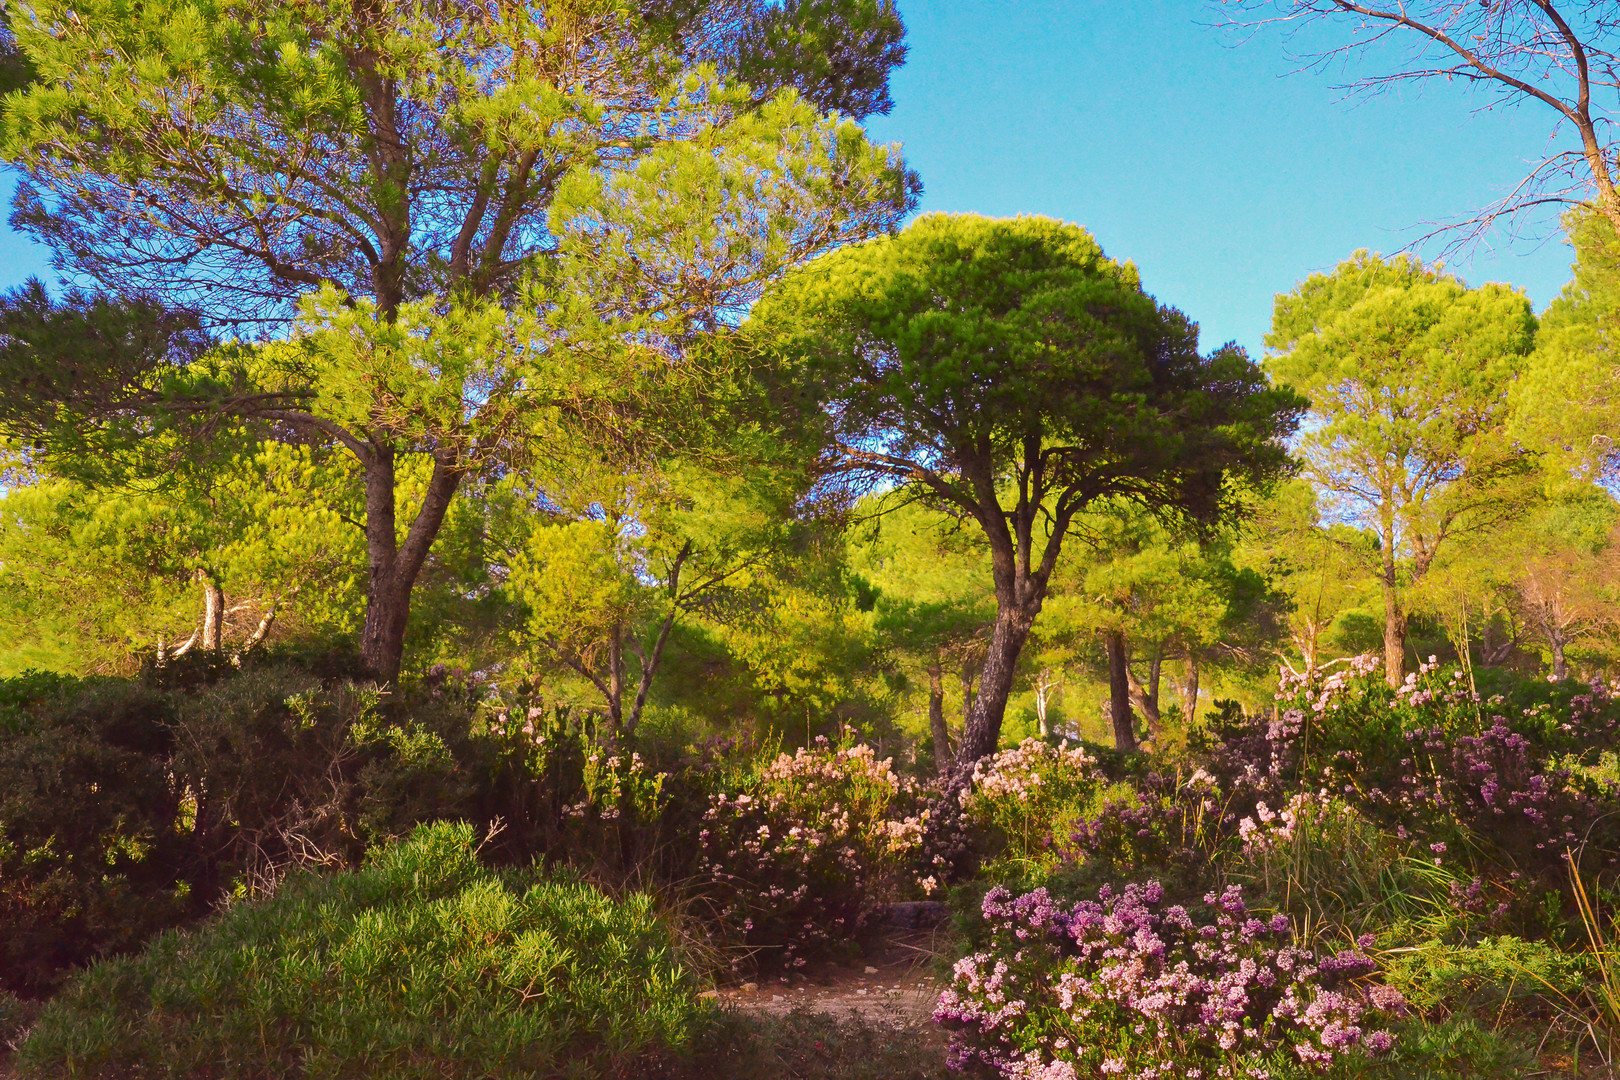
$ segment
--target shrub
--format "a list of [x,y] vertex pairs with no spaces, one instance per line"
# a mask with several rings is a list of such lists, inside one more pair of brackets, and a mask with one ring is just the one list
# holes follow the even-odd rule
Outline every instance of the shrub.
[[124,1075],[398,1077],[554,1075],[617,1067],[664,1048],[686,1046],[704,1012],[645,894],[618,903],[579,881],[539,879],[533,872],[489,873],[477,862],[470,825],[427,825],[356,873],[294,875],[270,901],[237,905],[194,933],[168,932],[137,956],[101,962],[78,976],[44,1012],[17,1056],[25,1076],[57,1077]]
[[25,1001],[6,991],[0,991],[0,1061],[4,1060],[5,1055],[19,1043],[31,1025],[38,1010],[38,1003]]
[[[799,967],[837,942],[862,936],[879,901],[916,886],[914,862],[921,848],[924,819],[918,807],[919,785],[894,773],[891,760],[878,760],[870,747],[834,748],[823,736],[813,746],[777,756],[742,793],[714,795],[699,836],[702,853],[698,867],[715,902],[720,933],[739,945],[771,952],[770,966]],[[919,884],[927,892],[935,884],[926,878]]]
[[1580,957],[1565,954],[1547,944],[1505,935],[1463,945],[1448,945],[1434,939],[1395,956],[1389,964],[1388,980],[1403,991],[1413,1007],[1425,1014],[1456,1013],[1475,1016],[1496,1026],[1520,1020],[1531,1020],[1539,1027],[1558,1014],[1565,1003],[1582,999],[1587,987],[1587,966]]
[[31,995],[49,991],[61,970],[107,952],[127,949],[192,913],[184,873],[188,854],[178,794],[167,769],[175,748],[163,696],[146,686],[118,679],[85,680],[33,674],[0,681],[0,987]]
[[136,948],[154,933],[205,915],[221,897],[267,894],[290,866],[354,866],[369,844],[406,834],[420,821],[453,818],[484,820],[524,809],[507,794],[525,788],[523,748],[473,725],[479,705],[470,695],[438,690],[383,697],[376,689],[275,657],[250,658],[240,670],[226,663],[176,664],[138,679],[76,679],[36,674],[0,681],[0,987],[31,995],[49,992],[67,968]]
[[1102,781],[1095,759],[1078,747],[1055,747],[1033,738],[976,763],[969,787],[959,796],[966,820],[972,826],[990,832],[998,849],[996,860],[985,869],[989,876],[1003,880],[1010,872],[1026,878],[1051,869],[1061,858],[1060,849],[1053,844],[1053,838],[1066,835],[1080,820]]
[[1215,868],[1213,858],[1217,848],[1233,829],[1236,816],[1229,807],[1243,796],[1221,791],[1211,773],[1199,768],[1189,776],[1148,772],[1133,786],[1109,791],[1095,815],[1077,824],[1062,848],[1071,858],[1084,859],[1101,871],[1116,875],[1149,869],[1171,876],[1188,888],[1196,888]]
[[1357,948],[1321,957],[1293,943],[1290,921],[1281,914],[1265,920],[1250,915],[1237,887],[1205,897],[1202,911],[1165,905],[1162,887],[1153,882],[1099,890],[1097,901],[1082,901],[1065,911],[1043,889],[1015,898],[1005,889],[994,889],[983,898],[983,917],[993,925],[990,948],[959,960],[934,1017],[953,1028],[951,1059],[958,1068],[978,1061],[1008,1077],[1064,1080],[1101,1075],[1145,1079],[1170,1076],[1261,1077],[1279,1065],[1318,1069],[1353,1051],[1388,1052],[1394,1040],[1380,1024],[1406,1011],[1398,990],[1366,979],[1376,965]]

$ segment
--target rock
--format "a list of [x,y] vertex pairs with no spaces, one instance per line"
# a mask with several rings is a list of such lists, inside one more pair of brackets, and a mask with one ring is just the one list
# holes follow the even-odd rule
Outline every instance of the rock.
[[862,996],[866,996],[868,993],[867,989],[861,988],[855,991],[857,995]]
[[697,995],[700,1000],[716,1000],[720,996],[717,990],[710,989],[701,992]]
[[758,991],[759,985],[754,982],[743,983],[740,989],[742,993],[754,993]]
[[868,965],[864,969],[864,973],[868,975],[877,974],[879,970],[877,967]]

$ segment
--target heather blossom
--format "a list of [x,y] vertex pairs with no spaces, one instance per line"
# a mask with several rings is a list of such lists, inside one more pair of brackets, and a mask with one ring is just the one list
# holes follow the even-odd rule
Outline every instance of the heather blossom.
[[1009,1078],[1111,1075],[1131,1080],[1187,1075],[1265,1077],[1264,1061],[1283,1051],[1307,1069],[1321,1068],[1347,1053],[1385,1053],[1394,1041],[1382,1025],[1407,1008],[1398,990],[1367,980],[1377,965],[1362,951],[1370,939],[1326,957],[1298,946],[1286,915],[1263,917],[1249,910],[1238,885],[1205,895],[1202,909],[1169,903],[1158,881],[1101,888],[1095,900],[1060,906],[1043,888],[1018,896],[999,886],[985,895],[981,911],[991,928],[991,947],[957,962],[951,987],[942,994],[934,1018],[954,1030],[949,1060],[959,1069],[975,1061]]
[[927,811],[920,809],[921,792],[916,782],[895,773],[891,759],[878,759],[871,747],[863,745],[835,748],[824,737],[792,754],[780,754],[763,769],[749,792],[713,795],[700,835],[699,871],[709,880],[712,894],[721,901],[717,916],[740,944],[760,949],[767,965],[798,968],[834,941],[856,937],[866,929],[879,902],[895,892],[926,885],[911,880],[924,837]]

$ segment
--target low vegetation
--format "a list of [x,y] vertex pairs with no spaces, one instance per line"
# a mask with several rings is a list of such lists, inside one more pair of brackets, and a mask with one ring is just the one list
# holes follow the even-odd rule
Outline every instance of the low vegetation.
[[[920,178],[859,122],[886,109],[905,30],[892,0],[345,3],[326,0],[40,0],[0,6],[0,162],[19,177],[13,223],[50,247],[65,280],[0,294],[0,1040],[22,1077],[993,1077],[999,1080],[1614,1077],[1620,1066],[1620,505],[1614,497],[1620,215],[1579,36],[1612,37],[1602,4],[1561,23],[1553,3],[1403,4],[1400,26],[1478,22],[1480,48],[1558,77],[1508,82],[1586,132],[1586,151],[1551,157],[1597,185],[1564,221],[1576,260],[1571,286],[1541,315],[1510,285],[1470,285],[1437,263],[1360,251],[1278,296],[1264,357],[1219,345],[1079,225],[1037,216],[917,215]],[[897,1030],[805,1011],[769,1016],[764,991],[861,961],[884,934],[948,914],[932,942],[942,989],[932,1023]]]

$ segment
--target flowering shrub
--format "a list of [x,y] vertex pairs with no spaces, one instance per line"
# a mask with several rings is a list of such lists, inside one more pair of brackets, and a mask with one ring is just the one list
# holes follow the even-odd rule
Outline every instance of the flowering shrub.
[[1444,671],[1432,656],[1392,692],[1377,676],[1340,678],[1331,685],[1286,687],[1278,707],[1304,716],[1294,748],[1282,751],[1296,759],[1294,788],[1331,793],[1401,843],[1403,865],[1432,864],[1435,896],[1457,917],[1480,917],[1499,926],[1514,918],[1538,933],[1558,931],[1558,895],[1568,888],[1567,852],[1580,848],[1584,869],[1609,874],[1620,864],[1620,782],[1584,762],[1611,746],[1619,716],[1612,687],[1598,679],[1586,687],[1555,687],[1525,682],[1502,694],[1481,695],[1461,670]]
[[989,830],[1004,844],[1000,859],[1010,863],[1050,865],[1058,858],[1051,838],[1063,835],[1077,822],[1096,791],[1101,779],[1095,760],[1079,747],[1055,747],[1034,738],[980,761],[974,768],[970,785],[960,793],[960,803],[969,825]]
[[1133,867],[1179,868],[1180,872],[1196,876],[1210,862],[1210,855],[1236,824],[1229,793],[1223,793],[1214,776],[1200,768],[1187,777],[1150,772],[1137,783],[1134,792],[1114,794],[1105,799],[1099,812],[1072,829],[1065,852],[1073,858],[1085,859],[1118,873]]
[[1543,861],[1580,842],[1579,829],[1599,815],[1593,796],[1572,788],[1569,768],[1546,767],[1532,759],[1529,739],[1509,729],[1501,717],[1494,717],[1491,727],[1478,736],[1450,736],[1438,726],[1406,733],[1412,757],[1403,759],[1398,801],[1408,811],[1444,814],[1520,856]]
[[984,897],[982,915],[992,926],[990,947],[957,962],[951,987],[942,994],[934,1019],[952,1028],[952,1066],[988,1065],[1010,1080],[1075,1080],[1097,1076],[1150,1080],[1163,1077],[1267,1077],[1279,1062],[1316,1070],[1351,1052],[1389,1052],[1394,1039],[1380,1024],[1407,1011],[1400,992],[1367,978],[1376,966],[1358,947],[1321,957],[1294,944],[1288,917],[1255,918],[1235,886],[1206,896],[1197,914],[1180,905],[1165,906],[1163,888],[1153,882],[1099,890],[1097,898],[1063,909],[1042,888],[1016,898],[1000,887]]
[[868,745],[835,750],[823,737],[814,746],[775,757],[746,792],[714,795],[699,835],[702,853],[698,865],[718,903],[718,918],[723,930],[743,946],[780,951],[769,963],[794,968],[838,940],[857,937],[866,929],[876,905],[888,895],[917,886],[928,892],[938,883],[929,877],[916,880],[915,867],[926,823],[917,783],[894,773],[890,759],[879,760]]

